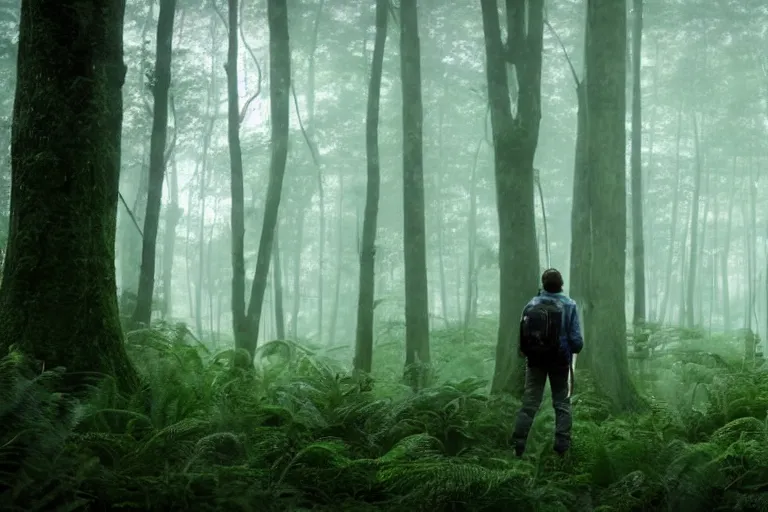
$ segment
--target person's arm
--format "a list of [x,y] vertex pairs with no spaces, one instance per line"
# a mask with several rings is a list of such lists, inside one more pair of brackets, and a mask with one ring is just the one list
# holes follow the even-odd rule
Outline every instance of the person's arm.
[[568,337],[572,354],[579,354],[583,348],[584,343],[577,308],[575,302],[572,307],[569,325],[569,335]]

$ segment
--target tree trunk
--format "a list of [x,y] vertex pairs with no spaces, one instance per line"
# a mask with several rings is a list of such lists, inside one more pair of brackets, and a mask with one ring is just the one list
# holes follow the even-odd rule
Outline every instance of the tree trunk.
[[[537,146],[541,113],[541,72],[544,17],[543,0],[529,0],[527,18],[525,3],[519,0],[506,0],[508,38],[506,51],[502,42],[497,2],[493,0],[481,0],[486,56],[486,71],[493,137],[497,209],[499,225],[500,315],[492,391],[497,393],[505,390],[515,395],[522,395],[524,371],[522,361],[517,352],[520,314],[525,305],[536,292],[539,270],[534,204],[534,173],[533,162]],[[506,65],[508,60],[515,68],[517,79],[517,117],[512,114]]]
[[177,162],[175,152],[171,155],[170,190],[170,203],[166,210],[164,232],[162,273],[163,287],[163,304],[162,315],[164,319],[173,316],[173,306],[172,277],[176,240],[176,230],[179,222],[183,215],[183,210],[179,206],[179,194]]
[[238,347],[246,349],[252,358],[257,346],[260,320],[268,276],[272,249],[277,222],[287,158],[289,134],[289,109],[291,70],[287,6],[287,0],[268,0],[267,5],[270,46],[270,72],[271,152],[269,180],[265,205],[263,222],[246,321],[250,335]]
[[296,239],[294,252],[293,285],[293,296],[291,332],[291,336],[294,340],[298,339],[298,320],[301,303],[301,260],[303,245],[304,223],[306,212],[305,208],[300,208],[297,213],[296,228]]
[[400,0],[400,60],[401,66],[403,137],[403,178],[404,238],[406,350],[405,365],[405,382],[415,389],[425,384],[426,375],[421,369],[421,365],[430,362],[428,290],[426,255],[425,210],[423,171],[423,112],[421,82],[420,46],[418,26],[417,0]]
[[70,372],[96,372],[112,375],[123,390],[130,391],[138,384],[138,377],[125,352],[118,312],[115,272],[115,237],[119,179],[122,118],[122,88],[127,70],[123,60],[123,2],[112,2],[85,14],[76,1],[64,0],[51,4],[23,0],[21,5],[17,85],[13,110],[12,161],[12,187],[9,241],[0,292],[0,347],[5,351],[13,344],[48,368],[63,366]]
[[588,113],[587,140],[587,160],[590,170],[589,203],[591,207],[592,240],[590,279],[590,294],[589,321],[586,325],[587,340],[586,351],[598,388],[610,398],[617,410],[629,410],[637,408],[641,402],[630,376],[627,357],[625,304],[626,240],[625,114],[626,110],[626,2],[622,0],[589,0],[587,13],[586,80]]
[[646,315],[645,250],[644,245],[643,222],[642,173],[641,148],[642,144],[641,95],[641,49],[643,22],[643,0],[633,0],[632,57],[633,80],[632,97],[631,172],[633,257],[634,290],[633,324],[637,326],[645,323]]
[[317,340],[321,345],[323,340],[324,310],[324,271],[326,236],[325,190],[322,169],[317,159],[314,134],[315,122],[315,82],[316,54],[320,21],[324,8],[325,0],[319,0],[314,22],[310,49],[308,69],[307,118],[305,134],[310,147],[315,163],[317,174],[319,221],[318,259],[317,290],[318,295],[317,306]]
[[245,222],[244,185],[242,154],[239,132],[240,124],[240,114],[238,84],[238,68],[237,70],[239,11],[238,0],[228,0],[228,52],[225,67],[227,78],[228,116],[228,141],[230,161],[231,207],[231,250],[233,275],[231,293],[232,320],[236,346],[244,346],[247,342],[248,330],[245,307],[245,272],[244,249]]
[[274,299],[275,326],[277,339],[281,340],[285,339],[285,320],[283,296],[281,257],[279,243],[279,231],[277,227],[275,229],[273,253],[273,277]]
[[344,176],[341,169],[338,174],[339,184],[339,188],[337,200],[337,206],[336,219],[337,223],[336,230],[336,264],[334,280],[334,291],[328,335],[328,343],[332,345],[337,344],[336,335],[340,303],[341,287],[341,281],[343,261],[343,220]]
[[[679,221],[678,213],[679,209],[680,187],[681,176],[680,159],[680,147],[682,132],[682,110],[683,106],[681,101],[678,111],[677,120],[677,127],[675,148],[675,182],[670,223],[669,248],[667,255],[663,296],[659,311],[659,324],[664,323],[668,305],[671,307],[672,303],[669,299],[671,291],[671,279],[673,268],[673,259],[675,248],[675,242],[677,229]],[[681,249],[681,253],[684,252],[684,243]],[[672,316],[670,313],[670,320]]]
[[464,323],[464,334],[466,338],[469,327],[471,323],[474,319],[473,315],[474,311],[473,305],[476,300],[476,295],[474,289],[477,278],[476,244],[477,242],[477,169],[479,160],[479,156],[484,140],[480,139],[477,143],[470,175],[469,192],[470,197],[467,224],[467,272],[465,296]]
[[153,80],[151,84],[154,103],[153,121],[150,146],[149,181],[146,214],[144,220],[142,248],[142,258],[136,307],[132,319],[136,324],[150,325],[153,299],[156,259],[156,240],[159,226],[163,184],[166,167],[165,153],[167,137],[169,100],[168,96],[171,80],[171,71],[173,28],[176,8],[176,0],[160,0],[157,29],[156,58]]
[[702,171],[701,153],[698,126],[695,112],[692,117],[693,134],[695,147],[694,150],[695,164],[694,187],[692,202],[690,233],[690,248],[685,306],[686,315],[685,320],[686,327],[693,328],[695,323],[694,314],[694,304],[696,285],[696,277],[698,262],[699,213],[699,208],[701,191]]
[[737,174],[737,163],[738,159],[734,155],[732,164],[731,187],[731,191],[728,206],[728,213],[724,236],[723,247],[721,258],[721,266],[723,317],[724,329],[727,331],[733,328],[732,323],[730,305],[729,268],[729,261],[731,241],[732,239],[733,211],[735,204],[738,190],[736,174]]
[[362,240],[359,254],[360,264],[354,369],[370,373],[372,367],[373,334],[374,322],[375,261],[375,247],[380,187],[380,168],[378,134],[380,98],[384,54],[388,27],[388,0],[376,0],[375,37],[367,102],[366,125],[366,140],[367,174],[366,197],[362,233]]

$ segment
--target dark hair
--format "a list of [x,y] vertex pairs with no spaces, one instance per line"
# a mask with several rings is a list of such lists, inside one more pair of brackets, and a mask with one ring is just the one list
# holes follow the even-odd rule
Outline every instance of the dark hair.
[[562,276],[559,271],[553,268],[551,268],[544,271],[541,277],[542,286],[544,290],[550,293],[559,293],[563,291],[563,286],[564,282]]

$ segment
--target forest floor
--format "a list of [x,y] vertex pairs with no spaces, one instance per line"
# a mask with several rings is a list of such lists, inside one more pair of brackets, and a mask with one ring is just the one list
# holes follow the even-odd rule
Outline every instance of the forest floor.
[[528,457],[518,461],[507,444],[518,404],[509,397],[489,397],[486,383],[492,372],[495,334],[493,322],[481,322],[468,333],[451,329],[433,332],[433,351],[436,385],[414,394],[399,383],[403,353],[402,326],[393,323],[380,332],[374,359],[375,373],[371,382],[349,378],[344,361],[352,361],[349,347],[313,351],[283,342],[270,342],[259,349],[255,370],[246,371],[230,367],[231,353],[215,353],[186,339],[182,332],[171,328],[131,333],[128,340],[130,354],[148,384],[137,396],[120,396],[108,380],[94,387],[85,399],[66,394],[66,375],[52,369],[34,377],[23,372],[21,355],[13,353],[0,360],[0,510],[64,510],[325,511],[629,511],[768,510],[768,371],[744,368],[738,346],[722,337],[670,330],[656,335],[679,339],[678,348],[633,367],[634,379],[651,406],[646,413],[616,417],[593,389],[588,376],[579,372],[574,402],[574,444],[563,460],[552,453],[553,411],[546,400],[533,426]]

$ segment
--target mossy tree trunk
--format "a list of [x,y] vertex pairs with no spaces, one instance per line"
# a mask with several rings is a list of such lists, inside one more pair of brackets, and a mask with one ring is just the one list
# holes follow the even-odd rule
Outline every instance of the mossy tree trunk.
[[589,170],[588,191],[591,221],[591,261],[589,289],[589,322],[585,325],[586,339],[585,351],[599,387],[612,401],[616,409],[632,409],[640,405],[640,399],[630,378],[627,358],[625,297],[626,253],[626,224],[627,220],[625,160],[626,148],[626,68],[627,26],[626,0],[589,0],[587,16],[586,73],[587,114],[586,151]]
[[161,0],[158,17],[156,49],[156,59],[153,78],[150,82],[154,101],[153,120],[150,145],[149,180],[146,214],[144,220],[142,251],[142,259],[136,305],[132,319],[136,324],[150,325],[155,282],[156,250],[156,242],[159,225],[163,185],[166,167],[166,149],[171,71],[173,30],[176,7],[176,0]]
[[403,177],[404,239],[406,348],[405,367],[405,380],[411,387],[416,388],[424,384],[424,373],[419,369],[430,360],[429,335],[428,283],[427,279],[425,209],[423,174],[423,112],[421,82],[420,45],[418,26],[418,10],[416,0],[400,0],[400,34],[403,136]]
[[62,0],[52,3],[23,0],[21,7],[17,84],[13,117],[11,218],[9,243],[0,294],[0,346],[6,349],[13,344],[48,367],[63,366],[74,372],[99,372],[112,375],[125,390],[139,381],[124,349],[118,314],[115,274],[115,239],[122,119],[122,88],[127,70],[123,60],[123,2],[109,2],[99,8],[79,0]]
[[366,143],[367,173],[366,196],[360,252],[360,266],[355,351],[354,362],[355,369],[370,372],[372,368],[373,334],[374,324],[375,262],[375,249],[380,189],[380,168],[378,134],[380,103],[380,93],[383,70],[383,64],[388,22],[388,0],[376,0],[376,15],[375,19],[376,29],[367,102],[366,125]]
[[[538,248],[536,237],[534,202],[534,159],[537,146],[541,113],[541,76],[543,29],[544,24],[543,0],[506,0],[508,41],[505,49],[501,36],[499,14],[496,0],[482,0],[481,4],[485,39],[487,84],[493,137],[497,208],[499,224],[500,316],[496,354],[496,363],[492,385],[492,392],[506,391],[521,396],[523,388],[523,364],[517,352],[520,314],[526,303],[536,293],[539,270]],[[516,115],[511,110],[507,63],[514,66],[518,89]]]

